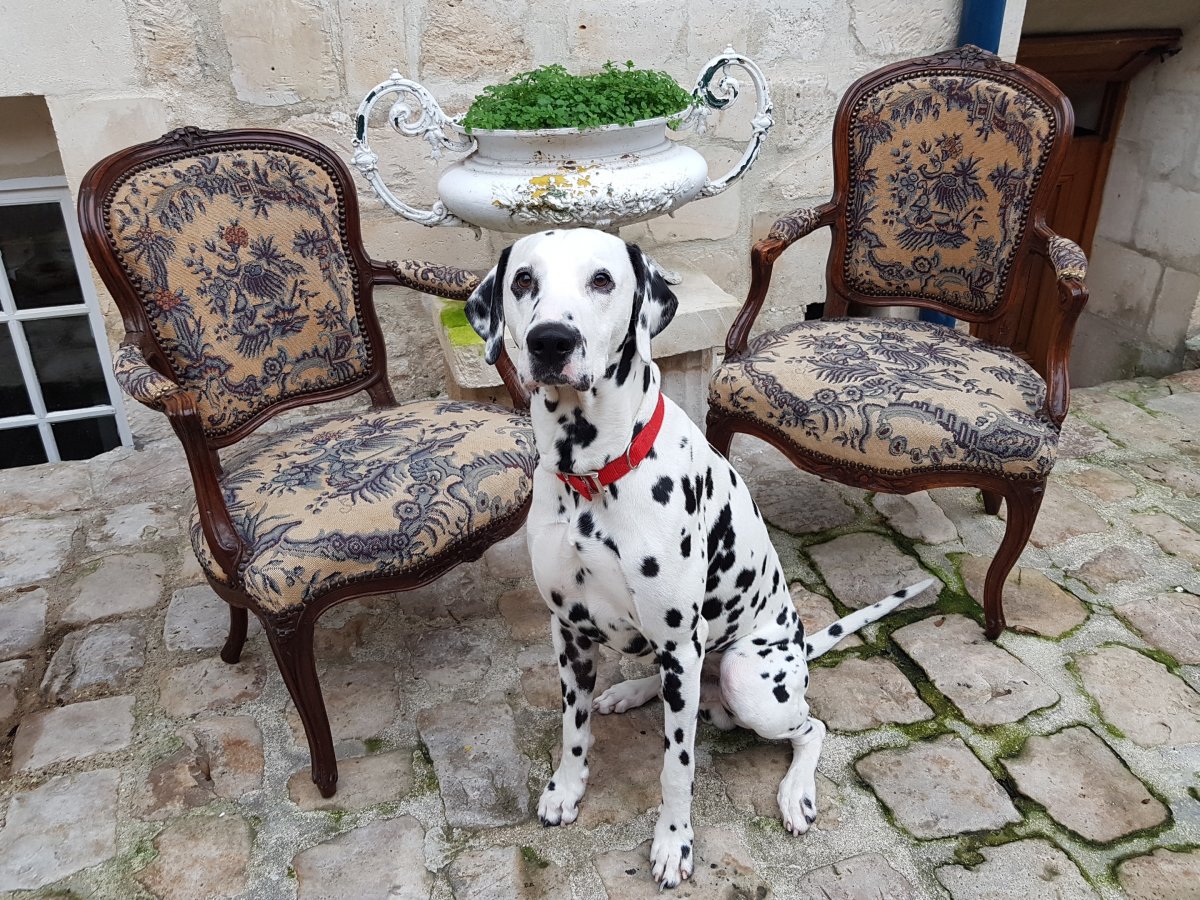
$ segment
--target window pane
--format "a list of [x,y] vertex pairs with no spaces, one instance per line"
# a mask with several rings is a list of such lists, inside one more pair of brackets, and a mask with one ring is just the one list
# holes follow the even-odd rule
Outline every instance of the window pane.
[[87,459],[121,445],[114,417],[107,416],[98,418],[77,420],[53,424],[52,427],[61,460],[76,460]]
[[47,409],[52,412],[110,403],[89,321],[86,316],[68,316],[60,318],[26,321],[23,326]]
[[28,414],[32,413],[32,409],[11,338],[9,326],[0,324],[0,417]]
[[0,468],[8,468],[48,462],[37,427],[32,426],[8,429],[0,429]]
[[84,303],[74,259],[59,204],[54,203],[0,205],[0,252],[16,305],[20,309]]

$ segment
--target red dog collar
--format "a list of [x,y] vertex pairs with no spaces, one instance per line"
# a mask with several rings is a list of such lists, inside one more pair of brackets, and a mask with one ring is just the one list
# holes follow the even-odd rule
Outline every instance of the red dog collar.
[[654,413],[648,423],[633,439],[624,454],[608,463],[600,470],[596,472],[577,474],[557,472],[557,477],[586,499],[590,500],[608,486],[626,475],[638,466],[651,450],[661,427],[665,412],[664,395],[660,393]]

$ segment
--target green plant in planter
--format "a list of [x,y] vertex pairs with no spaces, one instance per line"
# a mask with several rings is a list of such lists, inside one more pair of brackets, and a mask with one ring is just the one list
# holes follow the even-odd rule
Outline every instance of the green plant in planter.
[[678,115],[697,102],[693,97],[664,72],[634,68],[631,60],[622,68],[609,61],[599,73],[583,76],[570,75],[561,65],[551,65],[516,75],[506,83],[487,87],[474,100],[462,123],[465,130],[576,128],[582,129],[615,124],[630,125],[639,120]]

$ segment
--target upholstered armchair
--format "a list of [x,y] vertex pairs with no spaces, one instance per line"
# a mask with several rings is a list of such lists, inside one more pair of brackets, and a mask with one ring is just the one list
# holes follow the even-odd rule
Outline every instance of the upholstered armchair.
[[[751,251],[752,283],[745,303],[727,335],[725,362],[711,379],[708,436],[717,449],[727,454],[735,432],[754,435],[778,447],[798,467],[835,481],[892,494],[953,485],[979,488],[989,514],[1007,502],[1007,528],[985,580],[985,632],[994,639],[1003,629],[1002,585],[1030,535],[1055,458],[1058,435],[1069,404],[1068,357],[1075,322],[1087,299],[1086,259],[1077,245],[1052,233],[1044,219],[1073,129],[1073,113],[1065,96],[1041,76],[969,45],[943,54],[898,63],[867,75],[852,85],[837,109],[833,140],[835,191],[831,202],[785,215]],[[820,227],[832,229],[824,316],[747,339],[770,285],[773,263],[789,246]],[[1057,280],[1057,301],[1037,310],[1037,329],[1018,328],[1016,303],[1031,265],[1050,265]],[[871,307],[911,306],[947,313],[970,324],[970,335],[940,324],[897,318],[847,317]]]
[[[190,541],[211,587],[230,604],[231,626],[221,657],[232,664],[241,656],[250,611],[261,621],[284,680],[302,720],[311,754],[313,780],[325,797],[334,794],[338,768],[313,654],[313,626],[325,609],[352,598],[408,590],[428,582],[520,527],[528,510],[535,454],[527,417],[521,412],[469,403],[432,400],[397,404],[387,378],[385,351],[372,297],[376,285],[399,285],[464,301],[478,280],[465,271],[418,262],[382,263],[369,259],[361,241],[354,183],[337,155],[305,136],[269,131],[209,132],[186,128],[110,156],[88,172],[79,196],[79,215],[90,256],[121,311],[127,334],[113,361],[118,380],[132,398],[167,415],[182,444],[197,494]],[[369,394],[370,409],[319,413],[247,441],[263,424],[284,411],[362,392]],[[507,358],[499,364],[517,406],[523,399]]]

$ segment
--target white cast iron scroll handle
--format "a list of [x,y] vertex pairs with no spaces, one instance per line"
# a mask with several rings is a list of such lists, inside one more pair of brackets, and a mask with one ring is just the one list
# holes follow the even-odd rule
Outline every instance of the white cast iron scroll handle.
[[430,144],[432,158],[441,158],[442,147],[457,152],[469,152],[476,147],[475,139],[447,136],[447,126],[453,126],[453,120],[446,116],[433,96],[420,84],[405,78],[396,70],[391,77],[371,90],[360,105],[355,117],[355,135],[352,162],[387,206],[410,220],[429,226],[442,225],[469,225],[448,211],[440,199],[427,210],[412,207],[397,198],[382,180],[378,170],[378,156],[369,146],[367,131],[372,111],[379,101],[391,94],[399,95],[386,116],[393,128],[403,136],[421,136]]
[[[701,134],[705,127],[709,109],[724,110],[738,99],[740,84],[728,71],[731,66],[742,69],[750,78],[756,90],[757,109],[751,122],[752,130],[750,141],[741,159],[721,179],[707,181],[701,191],[699,197],[710,197],[721,193],[750,169],[757,157],[767,133],[774,124],[773,110],[765,77],[759,68],[752,60],[738,53],[730,46],[720,55],[711,59],[699,77],[692,94],[699,104],[690,110],[678,128],[692,128]],[[719,73],[720,78],[714,91],[711,83]]]

